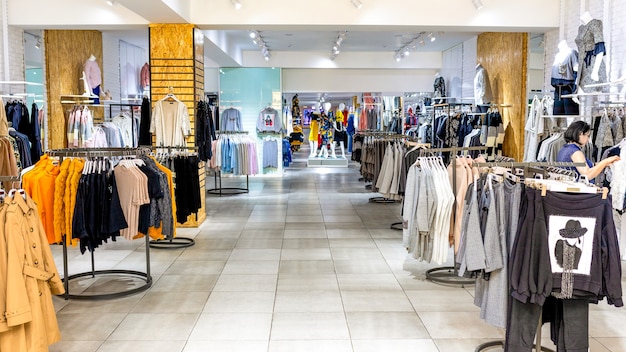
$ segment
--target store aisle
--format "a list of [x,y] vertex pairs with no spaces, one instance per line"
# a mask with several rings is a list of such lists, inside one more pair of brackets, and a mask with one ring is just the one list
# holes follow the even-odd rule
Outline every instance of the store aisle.
[[[479,310],[473,304],[473,287],[465,288],[435,284],[425,280],[424,271],[433,266],[408,259],[402,245],[401,232],[389,229],[391,223],[400,221],[400,204],[377,204],[367,202],[373,195],[360,183],[357,164],[345,169],[307,169],[305,158],[310,151],[304,146],[282,178],[250,178],[250,194],[207,198],[207,220],[198,229],[179,229],[178,235],[195,238],[196,246],[174,250],[150,249],[154,285],[150,290],[130,297],[105,301],[55,300],[63,341],[51,347],[54,352],[116,352],[120,351],[183,352],[383,352],[387,351],[446,352],[472,351],[481,343],[502,338],[503,332],[479,320]],[[602,304],[591,311],[591,348],[593,352],[626,351],[626,330],[620,328],[626,319],[626,311]],[[97,269],[115,268],[145,270],[143,241],[130,242],[120,240],[95,251]],[[70,267],[73,272],[88,270],[90,258],[71,250]],[[128,283],[99,282],[89,288],[86,281],[74,289],[98,291],[115,289]],[[228,186],[245,186],[245,178],[225,179]],[[53,247],[57,264],[62,269],[60,248]],[[548,345],[549,329],[544,328],[544,343]]]

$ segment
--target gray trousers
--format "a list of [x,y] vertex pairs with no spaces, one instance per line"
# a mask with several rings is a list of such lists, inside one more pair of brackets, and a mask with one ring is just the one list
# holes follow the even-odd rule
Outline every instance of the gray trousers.
[[558,299],[550,296],[546,301],[543,307],[535,304],[528,304],[522,303],[515,299],[510,299],[509,316],[506,333],[505,352],[531,352],[533,347],[539,318],[543,310],[543,322],[551,322],[551,337],[557,348],[557,352],[588,352],[589,344],[588,332],[589,312],[589,301],[584,299]]

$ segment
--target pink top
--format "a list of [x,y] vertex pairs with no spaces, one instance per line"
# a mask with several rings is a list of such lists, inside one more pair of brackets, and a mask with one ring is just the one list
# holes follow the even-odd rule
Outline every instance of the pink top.
[[96,61],[92,60],[86,60],[84,67],[84,71],[86,75],[87,82],[92,90],[102,84],[102,78],[101,71]]

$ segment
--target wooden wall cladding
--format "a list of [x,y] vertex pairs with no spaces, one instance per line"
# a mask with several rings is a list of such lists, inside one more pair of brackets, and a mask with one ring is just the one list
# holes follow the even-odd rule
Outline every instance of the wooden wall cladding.
[[[191,135],[187,140],[187,147],[195,147],[195,108],[199,100],[203,99],[204,93],[204,82],[203,55],[204,49],[202,33],[191,24],[151,24],[150,29],[151,98],[153,103],[165,97],[168,93],[172,93],[187,106],[191,124]],[[190,215],[185,223],[178,223],[176,227],[198,227],[206,218],[206,200],[202,191],[201,198],[201,208],[198,213]],[[205,164],[201,161],[198,171],[201,191],[205,190]],[[153,137],[153,145],[156,143]]]
[[[61,94],[82,94],[84,90],[81,78],[85,61],[93,54],[102,68],[102,32],[89,30],[44,30],[45,56],[48,108],[49,148],[58,149],[67,147],[65,110],[73,106],[61,103]],[[106,82],[102,82],[104,88]]]
[[506,130],[503,151],[504,155],[512,157],[519,161],[523,159],[524,145],[524,129],[526,109],[528,46],[528,33],[483,33],[478,36],[477,47],[477,63],[481,63],[486,70],[491,93],[492,103],[512,105],[507,108],[500,108]]

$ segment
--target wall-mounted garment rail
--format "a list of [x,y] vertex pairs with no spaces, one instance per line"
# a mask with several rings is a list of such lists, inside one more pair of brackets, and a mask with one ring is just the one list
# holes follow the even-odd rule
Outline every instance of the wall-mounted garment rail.
[[[94,251],[90,250],[91,258],[91,271],[69,275],[68,244],[70,234],[65,233],[62,235],[64,275],[63,279],[65,290],[64,299],[71,299],[97,300],[123,297],[147,290],[152,285],[152,278],[150,272],[150,262],[149,237],[145,235],[146,247],[145,253],[146,267],[146,271],[142,272],[133,270],[113,269],[107,270],[95,270],[95,264]],[[70,290],[70,281],[85,277],[95,278],[97,276],[108,276],[117,277],[125,281],[125,287],[127,279],[145,281],[145,283],[127,290],[110,293],[98,293],[90,294],[86,293],[72,294]],[[51,156],[59,157],[62,163],[64,158],[73,157],[79,157],[88,158],[108,156],[111,157],[119,157],[139,155],[151,152],[145,149],[111,148],[113,149],[87,149],[71,149],[53,150],[46,152]]]
[[[109,117],[113,123],[119,127],[121,132],[122,132],[123,146],[133,148],[139,147],[139,131],[141,127],[140,114],[142,113],[137,114],[136,109],[142,107],[142,104],[122,103],[108,103]],[[114,117],[114,107],[119,108],[119,112]],[[130,114],[129,116],[125,114],[129,110]],[[131,108],[127,110],[123,108]]]

